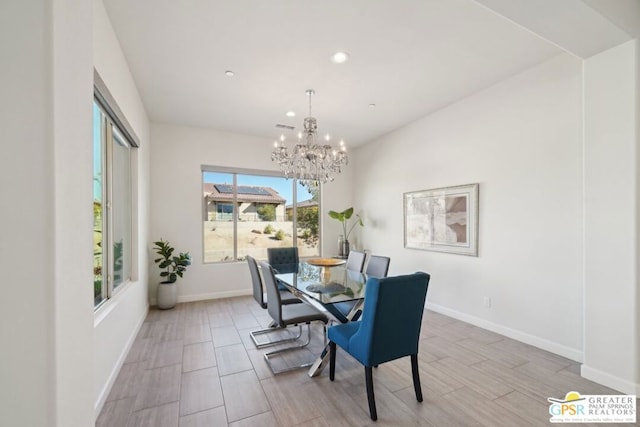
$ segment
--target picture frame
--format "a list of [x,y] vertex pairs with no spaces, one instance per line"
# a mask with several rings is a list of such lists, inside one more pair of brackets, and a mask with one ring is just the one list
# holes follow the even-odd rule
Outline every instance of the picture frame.
[[414,249],[434,251],[473,256],[478,256],[479,183],[409,192],[404,193],[404,247],[408,249]]

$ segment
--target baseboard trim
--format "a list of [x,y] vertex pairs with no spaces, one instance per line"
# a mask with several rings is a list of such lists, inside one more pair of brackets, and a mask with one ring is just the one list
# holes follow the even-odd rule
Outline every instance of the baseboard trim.
[[606,386],[622,393],[630,395],[640,395],[640,384],[629,381],[610,374],[600,370],[595,369],[583,364],[581,367],[581,376],[585,378]]
[[426,307],[431,310],[471,324],[500,334],[522,342],[562,356],[578,362],[582,362],[583,356],[582,351],[559,344],[533,335],[497,324],[481,318],[457,311],[437,304],[427,303]]
[[200,294],[182,295],[178,297],[178,303],[181,303],[199,301],[213,299],[229,298],[232,297],[241,296],[252,295],[252,289],[244,289],[242,290],[238,290],[217,292]]
[[102,389],[94,406],[95,421],[96,419],[96,422],[109,394],[132,346],[148,314],[149,306],[147,305],[146,309],[140,317],[119,357],[110,374],[107,382]]

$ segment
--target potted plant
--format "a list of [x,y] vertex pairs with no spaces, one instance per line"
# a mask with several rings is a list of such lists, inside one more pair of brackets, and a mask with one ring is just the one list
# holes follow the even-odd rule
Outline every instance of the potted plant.
[[330,217],[337,220],[341,222],[343,229],[343,233],[340,237],[339,244],[339,255],[342,257],[347,257],[350,251],[349,236],[353,229],[357,225],[363,226],[364,225],[362,220],[358,214],[355,215],[356,219],[350,227],[348,227],[348,221],[352,218],[354,210],[353,207],[351,207],[341,212],[331,211],[327,212]]
[[173,254],[175,250],[168,241],[161,240],[154,242],[155,248],[155,252],[160,256],[153,261],[162,269],[160,276],[165,279],[159,285],[157,295],[157,306],[161,309],[171,309],[177,304],[177,287],[176,282],[178,277],[182,277],[187,268],[191,263],[191,257],[188,253],[179,253],[176,257]]

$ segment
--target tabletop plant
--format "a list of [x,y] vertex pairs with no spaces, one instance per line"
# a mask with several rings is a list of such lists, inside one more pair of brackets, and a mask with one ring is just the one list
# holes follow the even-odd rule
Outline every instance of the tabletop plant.
[[188,266],[191,265],[191,257],[189,253],[179,253],[176,257],[173,254],[175,250],[168,241],[161,240],[154,242],[155,248],[154,246],[155,252],[160,256],[153,261],[164,271],[161,271],[160,276],[165,279],[167,283],[172,283],[176,282],[178,277],[182,277]]
[[348,241],[350,233],[351,233],[356,225],[364,226],[363,222],[361,218],[357,213],[355,216],[355,220],[349,228],[348,223],[352,217],[354,212],[353,206],[341,212],[329,211],[328,214],[331,218],[338,220],[342,224],[343,230],[343,235],[345,240]]

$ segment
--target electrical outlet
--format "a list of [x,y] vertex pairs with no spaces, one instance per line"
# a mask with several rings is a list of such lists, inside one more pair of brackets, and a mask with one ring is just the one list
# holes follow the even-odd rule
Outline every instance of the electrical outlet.
[[489,297],[484,297],[484,307],[486,308],[490,308],[491,306],[491,298]]

